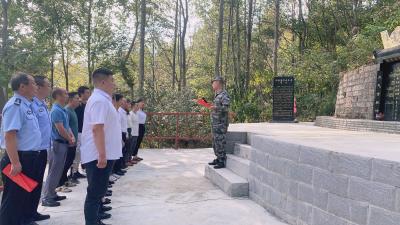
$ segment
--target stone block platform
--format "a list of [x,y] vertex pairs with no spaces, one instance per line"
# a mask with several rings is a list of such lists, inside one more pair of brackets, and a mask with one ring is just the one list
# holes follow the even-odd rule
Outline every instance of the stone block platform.
[[396,134],[400,134],[400,122],[394,121],[380,121],[372,120],[350,119],[345,119],[325,116],[321,116],[316,118],[315,124],[316,126],[336,129],[340,129],[353,131],[370,132],[389,133]]
[[[233,158],[237,162],[237,157],[249,155],[248,172],[247,179],[249,183],[249,197],[270,212],[290,224],[295,225],[398,225],[400,220],[400,135],[369,132],[359,132],[339,130],[317,127],[309,123],[303,124],[237,124],[231,125],[228,140],[233,142],[241,140],[236,148],[229,150],[235,157],[228,157],[228,166]],[[238,146],[245,146],[242,151],[238,150]],[[226,168],[234,171],[235,168]]]

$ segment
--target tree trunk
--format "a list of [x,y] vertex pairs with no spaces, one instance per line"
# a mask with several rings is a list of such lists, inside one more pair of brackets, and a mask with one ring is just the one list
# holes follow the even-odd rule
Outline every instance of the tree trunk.
[[251,46],[252,34],[253,16],[253,0],[249,0],[249,8],[247,30],[247,34],[246,53],[246,59],[245,84],[245,91],[248,88],[250,79],[250,69],[251,51]]
[[[295,24],[296,24],[295,21],[296,17],[295,19],[296,1],[297,0],[293,0],[292,4],[291,15],[291,19],[292,23],[291,24],[292,40],[292,45],[294,46],[296,41]],[[295,54],[292,52],[290,52],[291,56],[291,60],[292,68],[296,67],[295,66],[295,62],[296,60],[295,58]]]
[[186,77],[187,66],[186,63],[186,52],[185,41],[187,29],[188,19],[188,0],[185,0],[185,6],[183,6],[183,4],[182,0],[180,0],[181,9],[182,13],[183,25],[181,35],[180,48],[181,54],[180,61],[181,77],[182,87],[183,89],[186,88],[186,82],[187,84]]
[[236,26],[236,40],[237,44],[236,49],[236,77],[236,85],[238,94],[241,98],[243,95],[243,89],[244,89],[242,85],[243,83],[241,71],[241,57],[240,32],[240,1],[236,1],[236,16],[235,20]]
[[215,76],[220,76],[220,56],[222,49],[223,30],[224,14],[224,0],[220,0],[219,9],[219,16],[218,33],[217,44],[216,48],[215,67]]
[[50,69],[51,75],[50,73],[51,86],[52,90],[54,87],[54,70],[55,70],[54,66],[55,58],[54,53],[51,58]]
[[68,63],[66,59],[66,55],[65,50],[64,41],[62,33],[62,28],[59,19],[59,15],[56,8],[54,8],[54,9],[56,13],[56,18],[57,36],[59,43],[60,41],[61,55],[61,59],[63,67],[63,70],[65,78],[65,84],[67,91],[68,89],[68,67],[67,65]]
[[304,54],[305,46],[305,41],[306,37],[307,29],[303,14],[303,4],[302,0],[299,0],[299,4],[298,8],[299,14],[299,19],[301,22],[302,26],[302,30],[299,35],[299,52],[301,56]]
[[[1,31],[2,45],[0,49],[0,70],[4,73],[6,73],[1,76],[3,76],[6,74],[9,75],[8,62],[7,58],[8,56],[8,41],[9,37],[8,26],[8,11],[9,3],[11,2],[4,0],[1,1],[2,9],[2,29]],[[2,109],[7,101],[8,97],[7,94],[7,87],[6,85],[4,86],[0,86],[0,110]],[[3,82],[6,84],[9,82]]]
[[139,79],[139,92],[143,97],[144,91],[144,69],[145,45],[145,36],[146,16],[146,0],[141,0],[141,14],[140,35],[141,33],[140,42],[140,52]]
[[139,7],[138,9],[139,0],[135,0],[136,9],[135,16],[136,20],[135,27],[135,31],[127,53],[126,54],[121,60],[120,64],[120,68],[122,76],[126,82],[130,89],[130,93],[132,98],[134,97],[134,87],[133,89],[134,83],[134,78],[131,76],[129,76],[129,72],[127,67],[128,61],[133,50],[135,45],[138,33],[139,27]]
[[175,17],[174,34],[174,38],[172,58],[172,85],[173,89],[175,89],[176,83],[176,79],[177,75],[176,72],[176,59],[178,36],[178,23],[179,7],[179,0],[176,0],[175,13]]
[[181,63],[181,59],[182,55],[181,49],[182,25],[182,10],[180,6],[181,5],[181,1],[179,1],[178,22],[178,38],[177,43],[178,47],[177,48],[178,56],[179,74],[179,78],[177,78],[178,90],[179,91],[181,91],[182,85],[182,76]]
[[69,84],[68,77],[68,69],[65,51],[62,34],[61,28],[62,29],[58,19],[57,20],[57,33],[60,44],[61,50],[61,56],[63,68],[63,70],[65,78],[65,84],[67,90],[68,88],[68,82]]
[[130,56],[131,52],[132,53],[136,40],[138,32],[139,26],[139,19],[138,2],[140,0],[136,0],[135,2],[136,6],[135,18],[136,18],[135,30],[134,35],[129,48],[127,53],[124,58],[124,64],[126,65]]
[[274,42],[273,61],[273,66],[274,76],[277,76],[278,74],[278,57],[279,39],[279,31],[280,13],[280,0],[275,0],[275,25],[274,38]]
[[156,85],[155,69],[155,56],[156,58],[155,51],[155,41],[153,36],[152,39],[152,82],[153,90],[155,89]]
[[228,25],[227,43],[226,55],[225,64],[225,74],[228,74],[228,70],[230,69],[229,65],[231,57],[230,50],[231,52],[232,36],[232,32],[233,14],[233,0],[230,0],[229,8]]
[[93,0],[89,0],[88,16],[87,31],[87,41],[86,45],[87,51],[87,68],[88,72],[89,84],[93,83],[92,82],[92,76],[91,57],[91,34],[92,36],[91,30],[92,12],[92,8]]
[[0,87],[0,110],[3,109],[3,108],[7,101],[8,97],[7,92],[7,88],[5,87]]
[[1,58],[1,62],[5,64],[4,66],[7,66],[6,63],[8,51],[8,40],[9,36],[8,27],[8,13],[9,1],[5,0],[3,0],[1,1],[2,7],[2,34],[1,32],[2,40],[2,45],[0,55]]

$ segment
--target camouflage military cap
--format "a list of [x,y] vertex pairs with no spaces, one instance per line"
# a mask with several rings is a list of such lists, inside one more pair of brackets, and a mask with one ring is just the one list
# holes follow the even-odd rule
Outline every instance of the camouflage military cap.
[[221,81],[219,82],[224,83],[224,78],[220,76],[215,77],[212,81],[212,82],[217,81]]

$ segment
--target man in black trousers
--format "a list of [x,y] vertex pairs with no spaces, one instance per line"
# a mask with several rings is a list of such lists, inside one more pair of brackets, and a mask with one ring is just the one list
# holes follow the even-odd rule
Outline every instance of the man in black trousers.
[[141,98],[137,100],[137,105],[139,109],[136,113],[138,117],[139,125],[139,134],[135,150],[133,154],[133,160],[137,162],[143,160],[142,158],[138,157],[138,152],[140,148],[142,142],[144,138],[146,129],[145,127],[147,116],[147,114],[143,111],[145,106],[145,102],[144,99]]
[[50,117],[46,102],[46,98],[50,96],[51,90],[51,85],[48,79],[44,76],[35,76],[34,79],[38,89],[36,96],[33,99],[32,107],[33,111],[37,118],[41,133],[41,141],[42,141],[38,157],[35,166],[37,168],[38,186],[32,193],[33,197],[31,203],[30,217],[32,221],[39,221],[48,219],[51,217],[48,215],[43,215],[37,212],[38,207],[40,200],[41,193],[43,184],[43,179],[47,162],[47,152],[51,146],[51,124]]
[[113,163],[122,156],[121,130],[121,126],[118,113],[112,103],[112,95],[115,89],[115,84],[112,71],[104,68],[101,68],[94,71],[92,75],[93,83],[95,88],[87,103],[85,110],[83,127],[82,131],[81,160],[85,167],[88,182],[87,193],[84,206],[85,222],[86,225],[100,225],[104,224],[100,219],[101,199],[105,196]]
[[35,180],[40,180],[40,169],[35,165],[40,157],[42,140],[38,120],[32,109],[32,101],[37,92],[37,87],[33,77],[24,73],[18,73],[11,78],[11,87],[14,92],[14,96],[7,102],[2,111],[2,119],[0,133],[0,144],[1,148],[6,149],[6,153],[1,160],[0,167],[4,188],[0,209],[0,225],[37,225],[37,223],[31,220],[33,208],[31,204],[34,200],[35,193],[26,191],[8,177],[2,170],[10,165],[10,175],[15,176],[21,173],[21,172]]

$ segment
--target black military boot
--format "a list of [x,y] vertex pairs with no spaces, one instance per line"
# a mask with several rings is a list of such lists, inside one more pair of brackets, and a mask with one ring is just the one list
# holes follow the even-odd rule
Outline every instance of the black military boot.
[[214,166],[217,165],[218,161],[219,160],[215,159],[211,162],[207,164],[210,165]]
[[218,161],[216,165],[215,164],[214,169],[218,169],[225,168],[225,162],[224,161],[220,162],[222,161]]

